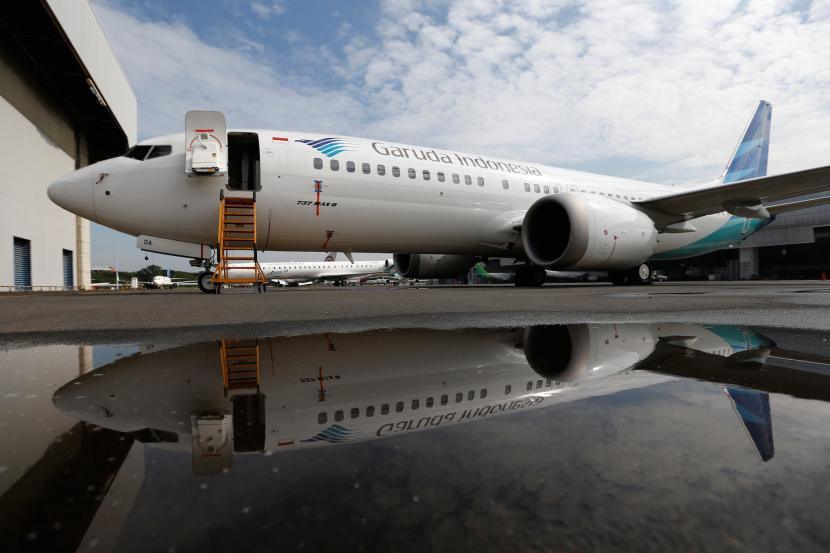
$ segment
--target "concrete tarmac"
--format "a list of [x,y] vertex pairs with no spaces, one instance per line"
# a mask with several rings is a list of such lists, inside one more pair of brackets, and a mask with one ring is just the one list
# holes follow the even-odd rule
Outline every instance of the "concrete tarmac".
[[272,289],[261,295],[250,289],[229,290],[219,295],[208,295],[195,290],[42,294],[0,294],[0,346],[8,347],[54,343],[127,343],[148,341],[174,343],[223,338],[327,332],[347,332],[377,328],[421,327],[440,328],[489,327],[586,322],[684,322],[734,324],[830,330],[830,282],[797,281],[789,282],[739,282],[661,283],[650,286],[617,287],[606,284],[562,284],[529,289],[509,286],[377,287],[312,287]]

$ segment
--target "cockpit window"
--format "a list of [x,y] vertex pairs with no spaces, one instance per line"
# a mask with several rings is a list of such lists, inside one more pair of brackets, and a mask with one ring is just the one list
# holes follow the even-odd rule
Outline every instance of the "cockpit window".
[[141,161],[145,159],[151,148],[151,145],[136,145],[129,149],[123,156]]
[[170,155],[172,152],[172,145],[136,145],[128,150],[123,156],[141,161],[149,159]]
[[149,159],[161,157],[169,155],[172,153],[172,145],[157,145],[152,147],[152,149],[145,159]]

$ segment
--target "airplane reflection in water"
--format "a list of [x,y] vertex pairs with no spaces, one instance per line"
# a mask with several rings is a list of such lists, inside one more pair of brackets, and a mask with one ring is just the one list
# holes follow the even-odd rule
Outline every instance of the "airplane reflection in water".
[[195,474],[212,474],[231,468],[233,452],[281,451],[359,441],[430,429],[548,406],[559,402],[601,395],[654,383],[653,374],[644,382],[641,371],[722,383],[748,435],[764,462],[774,455],[769,391],[830,402],[830,358],[782,350],[761,334],[748,328],[679,324],[584,324],[488,330],[399,330],[201,343],[123,358],[76,379],[57,390],[53,401],[59,409],[105,428],[126,432],[156,447],[191,450]]

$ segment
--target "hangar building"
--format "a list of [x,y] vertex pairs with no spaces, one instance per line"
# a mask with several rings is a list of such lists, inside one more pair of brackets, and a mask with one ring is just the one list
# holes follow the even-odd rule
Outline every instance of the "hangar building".
[[108,43],[88,0],[28,0],[9,3],[0,13],[0,192],[0,290],[22,289],[90,287],[90,249],[89,222],[57,207],[47,198],[46,189],[54,179],[84,165],[120,154],[135,142],[137,130],[137,105],[135,96]]

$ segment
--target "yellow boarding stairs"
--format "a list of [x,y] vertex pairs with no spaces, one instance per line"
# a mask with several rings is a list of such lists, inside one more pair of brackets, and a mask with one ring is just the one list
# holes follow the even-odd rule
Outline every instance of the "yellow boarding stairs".
[[[217,254],[217,266],[212,278],[214,288],[218,294],[224,284],[256,284],[259,292],[264,292],[268,281],[257,259],[256,204],[256,194],[254,191],[251,197],[227,196],[220,194],[220,201],[218,234],[219,248]],[[233,262],[246,262],[237,265]]]
[[256,389],[259,393],[259,351],[257,339],[248,340],[221,340],[220,355],[225,397],[229,390]]

